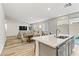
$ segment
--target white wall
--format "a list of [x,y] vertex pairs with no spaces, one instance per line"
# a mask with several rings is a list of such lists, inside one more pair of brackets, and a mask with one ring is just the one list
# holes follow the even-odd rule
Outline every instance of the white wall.
[[52,32],[54,35],[56,33],[57,25],[56,19],[52,19],[48,21],[48,32]]
[[[33,30],[37,31],[41,31],[39,30],[44,31],[48,31],[48,22],[44,21],[42,22],[40,22],[32,24],[33,28]],[[41,28],[40,29],[40,27],[41,27]]]
[[41,22],[33,24],[33,28],[37,31],[40,30],[39,26],[41,25],[41,30],[43,31],[47,31],[49,34],[51,32],[55,34],[56,30],[56,20],[52,19],[48,20]]
[[[27,26],[28,27],[29,25],[30,24],[20,22],[14,21],[12,21],[8,20],[7,23],[7,34],[6,32],[7,36],[16,36],[18,34],[19,30],[19,26]],[[27,31],[29,31],[29,29],[27,27]]]
[[4,22],[5,24],[4,19],[4,15],[3,10],[1,4],[0,2],[0,55],[4,46],[6,38],[5,40],[5,29]]
[[[63,25],[65,24],[61,25],[57,25],[57,19],[52,19],[48,20],[41,22],[33,24],[33,28],[38,31],[39,29],[39,25],[43,26],[42,27],[42,29],[40,30],[44,31],[48,31],[49,34],[50,32],[54,34],[56,33],[56,31],[57,27],[60,31],[60,34],[68,34],[69,30],[69,28],[68,24]],[[69,21],[66,22],[65,20],[64,23],[67,23]],[[60,21],[59,18],[58,20]],[[64,20],[64,19],[63,18],[63,20]],[[67,20],[67,19],[66,18],[66,20]]]
[[79,23],[72,23],[74,24],[70,24],[69,29],[70,34],[76,35],[74,34],[79,34]]

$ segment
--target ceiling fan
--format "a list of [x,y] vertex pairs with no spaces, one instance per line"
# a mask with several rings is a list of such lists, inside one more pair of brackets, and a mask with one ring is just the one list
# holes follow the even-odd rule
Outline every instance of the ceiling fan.
[[63,6],[66,8],[72,6],[72,4],[70,3],[68,3]]

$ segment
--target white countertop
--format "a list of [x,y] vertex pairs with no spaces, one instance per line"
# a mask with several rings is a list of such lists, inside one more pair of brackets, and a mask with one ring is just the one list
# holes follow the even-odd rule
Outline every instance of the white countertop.
[[[69,35],[69,37],[65,39],[60,39],[53,36],[55,35],[46,35],[44,36],[35,37],[31,38],[34,40],[38,40],[37,41],[45,44],[51,47],[56,48],[57,47],[67,40],[73,36],[74,35]],[[63,35],[66,36],[68,35]]]

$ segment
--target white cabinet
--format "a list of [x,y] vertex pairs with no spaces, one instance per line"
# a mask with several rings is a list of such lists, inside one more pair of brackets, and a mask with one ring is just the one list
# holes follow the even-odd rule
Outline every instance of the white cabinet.
[[59,46],[58,52],[58,56],[68,56],[68,43],[64,43],[60,48]]
[[74,37],[71,38],[66,42],[59,47],[58,52],[58,56],[70,56],[71,55],[73,51],[72,51],[74,47]]
[[71,43],[71,41],[68,45],[68,55],[70,56],[72,52]]
[[68,41],[68,50],[69,48],[68,52],[69,57],[71,55],[73,51],[72,51],[74,47],[74,38],[73,37],[69,39],[71,40]]
[[68,42],[66,42],[66,44],[64,46],[64,56],[68,56]]
[[60,47],[59,46],[58,52],[58,56],[64,56],[64,45]]

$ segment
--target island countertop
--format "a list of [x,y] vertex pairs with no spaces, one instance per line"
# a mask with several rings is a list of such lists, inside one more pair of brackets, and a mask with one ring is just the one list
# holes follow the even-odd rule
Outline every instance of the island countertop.
[[[61,44],[68,40],[70,40],[68,39],[74,36],[72,35],[68,35],[68,37],[69,38],[63,39],[62,39],[54,37],[54,35],[45,35],[45,36],[33,37],[32,39],[42,43],[47,45],[53,48],[59,47]],[[67,36],[67,35],[63,35],[63,36]]]

